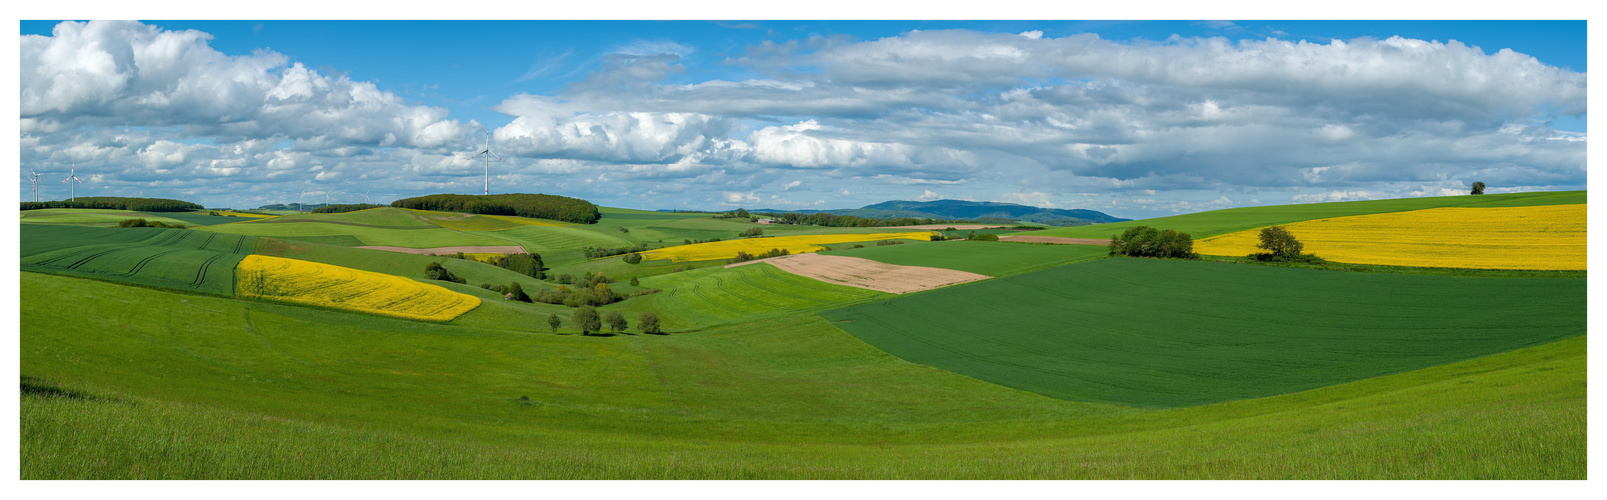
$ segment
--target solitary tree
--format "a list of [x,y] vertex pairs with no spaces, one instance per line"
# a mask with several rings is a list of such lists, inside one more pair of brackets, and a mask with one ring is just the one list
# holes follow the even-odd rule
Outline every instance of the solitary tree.
[[1483,182],[1479,181],[1472,182],[1472,186],[1471,195],[1479,195],[1483,194],[1486,186]]
[[661,333],[659,319],[655,313],[649,312],[643,312],[638,319],[637,326],[641,332],[651,334],[657,334]]
[[618,333],[628,328],[628,324],[626,319],[620,312],[610,311],[605,316],[605,321],[613,333]]
[[576,309],[572,316],[573,323],[581,330],[583,335],[590,335],[592,332],[601,330],[601,323],[595,307],[588,305],[582,305]]
[[629,284],[632,286],[639,286],[639,281],[637,277],[633,276],[630,281]]
[[547,322],[551,330],[554,334],[558,328],[561,324],[561,319],[555,314],[550,314]]
[[1261,230],[1259,234],[1260,243],[1256,246],[1266,251],[1273,260],[1289,260],[1299,256],[1304,246],[1284,226],[1271,226]]

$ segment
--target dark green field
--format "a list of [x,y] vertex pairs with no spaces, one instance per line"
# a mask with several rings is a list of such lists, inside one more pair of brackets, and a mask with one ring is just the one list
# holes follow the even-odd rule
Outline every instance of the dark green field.
[[1465,278],[1332,272],[1218,263],[1126,258],[1112,258],[824,312],[822,316],[871,345],[908,360],[1062,399],[1152,407],[1178,407],[1284,394],[1462,360],[1585,334],[1585,280],[1561,278]]
[[182,229],[112,228],[22,225],[24,239],[22,265],[23,270],[80,276],[136,284],[223,295],[233,294],[235,266],[247,255],[252,253],[258,242],[255,237],[220,234]]

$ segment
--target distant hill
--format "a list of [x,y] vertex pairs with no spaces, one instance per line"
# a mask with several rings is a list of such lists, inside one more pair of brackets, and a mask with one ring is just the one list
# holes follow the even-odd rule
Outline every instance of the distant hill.
[[1054,209],[999,202],[978,202],[958,200],[941,200],[925,202],[894,200],[875,204],[856,209],[816,210],[795,210],[761,209],[749,210],[756,213],[826,213],[878,219],[895,218],[918,218],[984,220],[1021,220],[1056,226],[1073,226],[1112,222],[1130,221],[1097,211],[1081,209]]

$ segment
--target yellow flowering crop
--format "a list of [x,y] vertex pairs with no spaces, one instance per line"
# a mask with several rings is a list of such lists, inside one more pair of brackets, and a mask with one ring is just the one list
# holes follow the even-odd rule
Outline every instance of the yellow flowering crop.
[[642,253],[644,260],[669,259],[676,262],[724,259],[735,257],[739,251],[755,255],[773,249],[784,249],[794,254],[824,250],[820,245],[893,239],[929,240],[931,232],[901,232],[893,233],[803,235],[738,239],[671,247]]
[[250,254],[236,268],[236,295],[356,311],[419,320],[448,321],[480,305],[478,298],[407,278],[306,261]]
[[[1548,206],[1472,208],[1454,207],[1321,219],[1284,225],[1304,246],[1304,251],[1335,262],[1400,266],[1532,270],[1586,270],[1586,204]],[[1258,252],[1259,228],[1207,238],[1196,242],[1195,251],[1201,254],[1239,256]]]

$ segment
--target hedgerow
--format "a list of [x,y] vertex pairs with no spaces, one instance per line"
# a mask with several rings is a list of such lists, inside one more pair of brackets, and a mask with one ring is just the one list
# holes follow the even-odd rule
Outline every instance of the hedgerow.
[[540,194],[515,193],[494,195],[471,195],[441,194],[402,199],[392,202],[392,207],[420,210],[442,211],[492,215],[513,215],[523,217],[548,219],[583,224],[597,223],[601,216],[597,206],[584,200],[561,196]]

